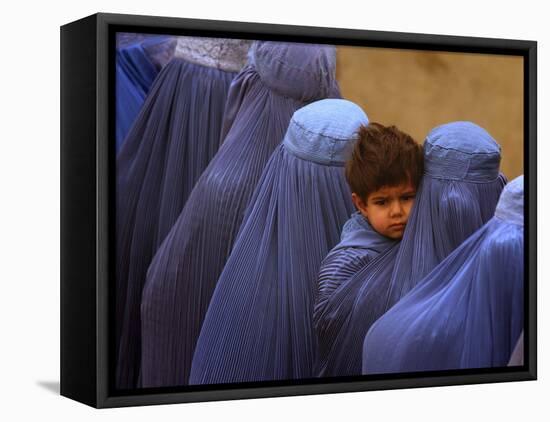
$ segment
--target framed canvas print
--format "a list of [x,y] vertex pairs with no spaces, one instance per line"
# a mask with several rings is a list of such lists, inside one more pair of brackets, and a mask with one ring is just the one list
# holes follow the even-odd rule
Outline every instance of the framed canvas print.
[[95,407],[106,407],[526,380],[536,380],[536,42],[108,14],[100,13],[61,27],[61,394]]

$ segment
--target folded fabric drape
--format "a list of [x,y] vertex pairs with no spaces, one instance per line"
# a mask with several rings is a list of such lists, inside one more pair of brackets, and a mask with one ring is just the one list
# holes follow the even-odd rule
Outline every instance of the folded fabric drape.
[[315,375],[324,376],[326,368],[326,358],[330,352],[331,338],[335,335],[330,330],[337,325],[329,324],[330,320],[325,313],[328,301],[334,300],[333,295],[340,286],[344,284],[378,255],[395,245],[397,241],[388,238],[376,232],[369,223],[367,219],[356,211],[343,227],[340,243],[335,246],[323,260],[318,276],[316,297],[313,318],[318,344],[318,350],[315,367]]
[[144,104],[117,157],[116,166],[116,242],[117,246],[116,335],[118,356],[117,375],[117,387],[122,388],[132,388],[136,386],[140,367],[140,309],[142,292],[147,270],[154,254],[177,219],[196,182],[218,150],[221,143],[224,109],[231,82],[237,74],[174,57],[159,73]]
[[[156,254],[149,268],[141,305],[142,343],[142,383],[143,387],[185,385],[188,381],[191,362],[201,325],[217,281],[231,250],[252,193],[271,154],[281,142],[293,113],[307,102],[325,98],[333,92],[335,73],[335,47],[307,44],[256,42],[251,49],[250,65],[243,69],[231,87],[227,104],[222,133],[226,133],[224,143],[197,183],[177,221]],[[263,67],[263,59],[278,57],[280,67]],[[285,87],[284,92],[271,88],[275,85]]]
[[151,86],[159,71],[170,61],[173,56],[176,44],[176,38],[171,36],[124,33],[117,33],[116,64],[116,90],[116,152],[117,155],[142,106]]
[[329,99],[315,102],[295,112],[281,146],[273,153],[254,194],[234,247],[216,287],[203,325],[194,356],[189,384],[221,383],[309,378],[313,376],[315,345],[312,317],[317,275],[322,260],[339,239],[341,228],[354,209],[344,174],[344,162],[349,157],[360,126],[368,124],[367,115],[356,105],[346,100]]
[[154,80],[158,73],[158,70],[149,58],[140,43],[121,48],[117,48],[116,53],[116,63],[115,67],[116,79],[116,112],[116,153],[118,153],[145,100],[145,98]]

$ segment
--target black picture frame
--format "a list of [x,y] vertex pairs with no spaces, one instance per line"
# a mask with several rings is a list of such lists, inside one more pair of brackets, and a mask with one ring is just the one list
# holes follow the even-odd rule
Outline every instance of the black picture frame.
[[[99,13],[61,26],[61,395],[98,408],[169,403],[236,399],[466,384],[512,381],[533,380],[537,377],[536,241],[537,107],[537,42],[529,41],[311,27]],[[525,232],[527,237],[525,260],[525,361],[522,367],[494,368],[357,377],[314,382],[309,380],[277,383],[252,383],[194,388],[146,389],[120,393],[112,389],[111,376],[113,370],[110,348],[110,327],[113,296],[110,290],[113,266],[113,236],[112,232],[114,155],[111,139],[113,131],[114,32],[126,30],[132,32],[159,33],[325,43],[341,45],[511,55],[523,56],[524,62],[524,110]]]

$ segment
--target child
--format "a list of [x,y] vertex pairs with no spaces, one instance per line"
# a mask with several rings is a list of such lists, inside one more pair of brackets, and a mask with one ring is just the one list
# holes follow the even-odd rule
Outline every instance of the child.
[[418,189],[414,206],[408,217],[406,229],[400,242],[369,260],[367,264],[356,269],[330,295],[318,312],[317,320],[322,321],[321,342],[322,367],[324,375],[357,375],[361,373],[362,348],[365,336],[371,325],[399,301],[432,269],[493,215],[504,181],[499,174],[500,148],[497,142],[482,128],[470,122],[452,122],[431,130],[424,143],[424,171],[421,184]]
[[364,340],[363,351],[363,374],[392,373],[507,366],[524,324],[524,198],[523,175],[508,183],[502,192],[492,219],[475,232],[436,267],[401,300],[373,324]]
[[359,138],[354,147],[351,158],[346,162],[346,179],[351,189],[353,202],[358,210],[344,225],[340,242],[327,256],[322,263],[318,279],[318,289],[314,314],[314,321],[319,343],[319,353],[316,371],[319,376],[326,375],[323,360],[324,339],[331,336],[326,330],[324,311],[332,293],[372,259],[395,244],[403,235],[407,221],[423,171],[423,153],[422,146],[415,142],[410,136],[393,126],[386,127],[377,123],[372,123],[359,129]]
[[377,233],[390,239],[399,240],[403,235],[408,216],[413,203],[417,187],[420,180],[423,168],[423,158],[422,147],[418,144],[408,135],[402,132],[394,126],[386,127],[377,123],[372,123],[359,130],[359,140],[355,146],[351,159],[346,163],[346,179],[352,191],[352,200],[360,213]]

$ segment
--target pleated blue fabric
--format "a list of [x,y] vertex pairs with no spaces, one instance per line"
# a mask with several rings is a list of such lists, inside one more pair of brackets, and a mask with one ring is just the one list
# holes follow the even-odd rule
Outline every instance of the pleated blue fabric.
[[[141,305],[142,341],[142,383],[143,387],[186,385],[188,380],[194,349],[211,296],[228,257],[255,187],[270,156],[282,140],[293,113],[303,104],[330,96],[335,83],[335,47],[288,43],[256,42],[251,49],[251,62],[238,76],[232,87],[227,105],[223,132],[227,131],[224,143],[199,180],[173,228],[158,251],[149,268]],[[264,60],[271,62],[277,57],[277,65],[265,67]]]
[[335,334],[330,331],[335,325],[330,323],[323,311],[327,308],[327,301],[334,300],[335,291],[344,284],[378,255],[394,245],[398,242],[381,235],[374,230],[366,218],[362,216],[360,212],[355,212],[345,224],[343,228],[340,242],[333,248],[322,262],[318,277],[313,319],[316,335],[318,339],[318,350],[314,373],[319,376],[325,376],[326,364],[325,357],[330,353],[330,343],[323,340],[332,338]]
[[124,49],[133,45],[139,45],[142,47],[150,61],[159,70],[173,58],[178,37],[168,35],[156,34],[128,33],[124,32],[116,32],[116,49]]
[[220,146],[225,102],[235,73],[188,62],[180,58],[173,58],[160,72],[117,158],[116,165],[116,228],[117,258],[116,334],[118,349],[117,386],[121,388],[135,388],[140,366],[140,309],[142,292],[148,267],[156,251],[177,219],[196,182],[215,154]]
[[140,43],[136,43],[116,50],[116,63],[115,67],[116,71],[116,115],[116,153],[118,154],[121,146],[137,116],[145,100],[145,98],[154,80],[158,73],[158,70],[149,58]]
[[442,262],[405,297],[373,325],[364,340],[363,355],[363,374],[493,367],[506,366],[523,330],[524,238],[523,215],[523,175],[505,187],[493,218],[469,238]]
[[174,58],[176,46],[182,37],[177,37],[162,35],[152,35],[148,34],[145,40],[141,44],[149,59],[159,71]]
[[360,125],[368,123],[367,115],[356,105],[346,100],[328,99],[310,104],[294,113],[282,145],[274,152],[259,182],[232,252],[220,277],[205,318],[193,360],[189,384],[224,383],[308,378],[313,376],[315,345],[312,318],[316,280],[321,262],[328,252],[339,240],[341,228],[353,211],[350,191],[345,180],[343,164],[350,155]]
[[176,38],[169,36],[126,33],[117,33],[116,66],[116,92],[116,153],[118,153],[143,104],[152,84],[158,73],[173,57],[176,44]]
[[415,286],[418,281],[465,240],[470,235],[492,217],[505,180],[499,173],[500,147],[485,130],[470,122],[454,122],[433,129],[427,137],[424,146],[424,173],[402,240],[373,259],[348,279],[340,284],[315,310],[319,328],[319,353],[317,371],[318,376],[348,376],[361,374],[363,340],[371,325]]
[[459,245],[492,217],[501,192],[507,180],[499,171],[501,157],[499,145],[486,130],[470,122],[454,122],[434,128],[428,135],[425,142],[425,174],[401,243],[390,283],[396,291],[391,293],[393,297],[401,297]]

